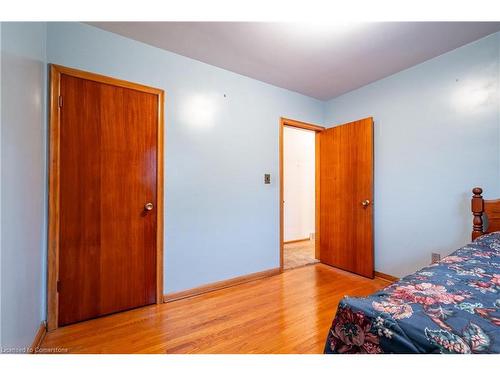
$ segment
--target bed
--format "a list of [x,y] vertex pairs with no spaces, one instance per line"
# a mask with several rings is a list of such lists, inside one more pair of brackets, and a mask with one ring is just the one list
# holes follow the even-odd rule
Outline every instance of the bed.
[[[472,200],[473,226],[472,236],[473,242],[461,248],[438,262],[402,279],[380,291],[365,298],[354,298],[346,297],[340,302],[326,341],[325,353],[500,353],[500,200],[483,200],[481,188],[474,188]],[[487,221],[487,230],[483,223]]]

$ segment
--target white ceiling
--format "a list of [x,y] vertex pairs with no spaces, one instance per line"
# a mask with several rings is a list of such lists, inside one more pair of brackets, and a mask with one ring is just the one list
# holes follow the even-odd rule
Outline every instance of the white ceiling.
[[473,41],[500,30],[500,23],[464,22],[354,23],[339,24],[207,22],[94,22],[90,24],[115,33],[265,82],[323,100],[330,99],[405,69]]

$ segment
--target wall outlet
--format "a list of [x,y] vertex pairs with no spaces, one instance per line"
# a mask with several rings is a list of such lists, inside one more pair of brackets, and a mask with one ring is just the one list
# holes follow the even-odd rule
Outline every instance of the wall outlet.
[[431,264],[438,263],[441,259],[441,255],[438,253],[431,253]]

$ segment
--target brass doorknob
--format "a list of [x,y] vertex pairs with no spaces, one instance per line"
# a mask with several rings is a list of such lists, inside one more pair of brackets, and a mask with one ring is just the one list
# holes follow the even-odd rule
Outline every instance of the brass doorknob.
[[146,211],[150,211],[152,210],[154,206],[153,203],[149,203],[151,202],[147,203],[146,203],[144,207],[144,208]]
[[361,202],[361,204],[363,207],[367,207],[370,203],[370,202],[369,200],[365,200]]

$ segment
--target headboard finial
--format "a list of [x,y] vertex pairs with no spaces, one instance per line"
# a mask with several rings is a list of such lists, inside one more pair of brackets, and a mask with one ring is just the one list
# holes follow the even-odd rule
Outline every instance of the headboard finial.
[[472,189],[473,194],[474,194],[471,200],[471,209],[473,216],[473,223],[472,240],[473,240],[480,236],[484,234],[483,221],[482,217],[484,209],[484,201],[482,195],[481,195],[483,191],[481,187],[476,187]]

